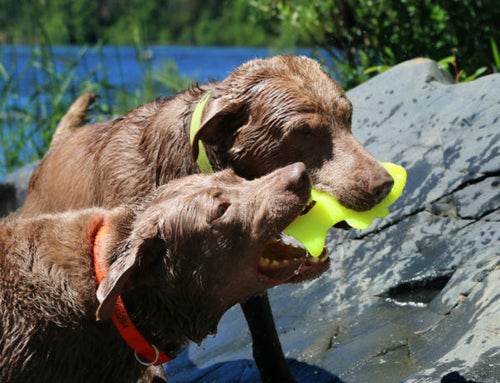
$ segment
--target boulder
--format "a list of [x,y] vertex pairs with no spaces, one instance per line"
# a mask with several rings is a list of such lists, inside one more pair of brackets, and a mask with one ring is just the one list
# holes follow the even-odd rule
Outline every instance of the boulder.
[[[272,289],[269,294],[284,351],[298,382],[429,383],[439,382],[448,383],[497,382],[500,375],[500,345],[497,337],[500,328],[500,74],[486,76],[469,83],[457,84],[431,60],[417,59],[400,64],[347,93],[354,105],[353,132],[378,159],[403,165],[408,170],[408,183],[402,196],[391,208],[391,214],[363,231],[330,230],[327,243],[332,261],[331,269],[318,279],[303,284],[282,286]],[[222,319],[216,337],[207,339],[200,346],[191,345],[166,367],[169,382],[259,382],[260,378],[251,353],[251,341],[247,326],[239,307],[234,307]],[[14,183],[11,179],[0,191],[12,199]],[[23,199],[20,190],[15,197],[19,204]]]
[[4,180],[0,184],[0,217],[3,217],[16,210],[23,205],[26,198],[27,190],[28,192],[29,181],[32,173],[38,164],[38,162],[29,164],[17,170],[6,176]]
[[[402,196],[390,209],[392,213],[365,231],[330,231],[327,242],[332,260],[332,267],[319,279],[302,284],[276,287],[269,294],[283,348],[298,382],[429,383],[441,382],[497,382],[500,373],[500,268],[500,74],[485,76],[472,82],[457,84],[431,60],[416,59],[401,64],[348,92],[348,96],[354,105],[353,132],[378,159],[403,165],[408,171],[408,183]],[[252,360],[250,335],[239,307],[233,307],[221,321],[216,337],[208,339],[199,346],[192,345],[166,367],[170,382],[260,382],[257,368]]]
[[17,209],[18,205],[16,197],[16,189],[14,185],[7,183],[0,183],[0,217],[3,217],[7,215],[11,212]]

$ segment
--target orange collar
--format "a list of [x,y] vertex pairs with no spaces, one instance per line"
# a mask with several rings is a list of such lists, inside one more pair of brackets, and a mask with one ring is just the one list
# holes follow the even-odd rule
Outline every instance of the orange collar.
[[[141,364],[146,366],[157,365],[173,360],[167,354],[159,350],[156,346],[152,345],[141,335],[132,322],[127,312],[120,295],[119,295],[111,318],[123,338],[127,343],[135,352],[136,359]],[[110,232],[110,225],[104,224],[99,229],[96,235],[94,243],[94,263],[97,281],[99,285],[108,273],[107,266],[102,258],[102,252],[106,239]]]

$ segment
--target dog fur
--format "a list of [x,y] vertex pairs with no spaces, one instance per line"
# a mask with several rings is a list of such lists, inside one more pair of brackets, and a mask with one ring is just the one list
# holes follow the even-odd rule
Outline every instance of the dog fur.
[[[278,170],[267,176],[251,181],[239,178],[230,170],[210,175],[193,175],[170,183],[159,188],[137,205],[126,205],[110,210],[99,208],[44,215],[34,218],[7,217],[0,225],[0,381],[13,383],[30,381],[47,382],[135,382],[144,372],[144,367],[135,361],[134,354],[118,333],[110,318],[116,299],[120,294],[134,323],[145,338],[166,352],[175,353],[189,341],[200,342],[209,334],[215,333],[219,319],[231,306],[280,283],[300,281],[316,277],[329,267],[328,257],[322,261],[303,256],[300,261],[281,262],[264,270],[258,266],[261,257],[271,257],[278,252],[283,256],[297,257],[297,250],[270,241],[302,211],[309,198],[311,183],[303,164],[298,163]],[[111,231],[104,246],[109,274],[98,287],[93,264],[93,248],[96,231],[104,224],[110,225]]]
[[[301,56],[278,56],[267,59],[256,59],[243,64],[222,81],[190,89],[166,99],[159,99],[139,107],[116,120],[83,126],[64,136],[63,144],[53,145],[33,174],[23,212],[23,216],[35,216],[39,214],[93,206],[113,207],[122,203],[138,201],[155,188],[181,176],[199,172],[199,168],[193,160],[198,155],[198,141],[203,142],[214,170],[232,168],[239,175],[248,179],[259,177],[281,167],[298,161],[305,163],[315,188],[330,193],[345,206],[357,210],[366,210],[381,201],[391,189],[393,181],[389,174],[351,133],[352,105],[339,85],[323,71],[317,61]],[[284,359],[274,327],[268,301],[263,297],[241,305],[251,328],[254,345],[254,355],[264,381],[294,381]],[[190,121],[197,102],[208,92],[212,92],[203,113],[201,127],[191,147],[189,140]]]

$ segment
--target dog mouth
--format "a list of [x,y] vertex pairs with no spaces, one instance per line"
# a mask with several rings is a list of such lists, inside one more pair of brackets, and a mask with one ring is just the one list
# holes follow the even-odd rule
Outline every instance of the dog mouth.
[[282,233],[279,236],[272,239],[267,243],[259,259],[257,270],[261,278],[274,284],[287,283],[295,283],[314,278],[318,276],[329,267],[328,249],[324,247],[321,254],[317,257],[312,257],[302,245],[294,238]]
[[[314,258],[298,240],[282,232],[271,238],[264,248],[259,258],[257,269],[260,278],[270,283],[276,284],[287,283],[296,283],[315,278],[327,270],[330,264],[328,249],[324,247],[320,255]],[[310,198],[302,210],[299,215],[303,215],[310,211],[317,202]],[[344,221],[337,223],[334,227],[349,230],[350,226]]]

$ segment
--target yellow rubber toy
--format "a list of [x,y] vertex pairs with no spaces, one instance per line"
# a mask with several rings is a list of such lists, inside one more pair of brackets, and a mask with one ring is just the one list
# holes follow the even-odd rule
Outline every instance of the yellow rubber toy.
[[395,202],[399,198],[403,191],[406,181],[407,175],[405,169],[398,165],[390,163],[382,163],[394,180],[394,186],[384,200],[369,210],[360,212],[344,207],[334,198],[330,194],[312,189],[311,194],[312,200],[316,202],[312,208],[305,214],[300,216],[291,223],[284,231],[284,233],[294,237],[305,247],[312,256],[317,257],[321,254],[326,240],[327,231],[338,222],[345,221],[352,227],[358,229],[365,229],[369,227],[375,218],[383,218],[389,214],[388,206]]

